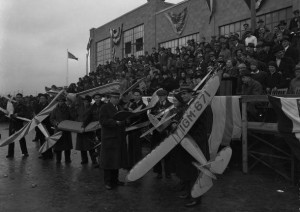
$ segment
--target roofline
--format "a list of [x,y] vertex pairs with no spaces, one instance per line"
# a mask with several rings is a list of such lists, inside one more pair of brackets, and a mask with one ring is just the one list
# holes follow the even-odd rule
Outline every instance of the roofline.
[[170,9],[180,5],[189,1],[191,0],[185,0],[176,4],[173,4],[173,5],[162,10],[155,13],[158,14],[164,12]]
[[96,28],[97,29],[98,29],[112,22],[121,18],[126,15],[139,9],[149,4],[148,3],[148,2],[134,9],[129,11],[130,12],[127,12],[124,14],[106,23],[101,26]]

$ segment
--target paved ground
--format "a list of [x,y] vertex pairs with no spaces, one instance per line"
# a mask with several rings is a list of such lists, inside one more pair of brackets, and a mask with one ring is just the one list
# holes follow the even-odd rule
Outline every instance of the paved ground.
[[[71,211],[133,211],[170,211],[174,212],[179,211],[225,212],[272,211],[300,211],[300,203],[297,188],[271,171],[261,168],[257,168],[250,174],[246,175],[242,174],[238,159],[233,161],[223,175],[219,176],[213,187],[203,198],[202,204],[190,209],[183,207],[185,201],[178,198],[179,193],[173,189],[178,181],[174,175],[171,180],[164,179],[160,180],[155,179],[155,175],[151,172],[138,181],[111,191],[105,190],[102,178],[102,170],[93,168],[91,164],[83,166],[80,163],[80,153],[72,150],[72,163],[68,165],[64,164],[57,166],[54,161],[45,161],[38,159],[37,146],[31,141],[34,134],[32,133],[26,137],[30,156],[22,159],[19,144],[16,145],[15,158],[11,160],[6,160],[7,147],[0,148],[0,212],[16,212],[20,211],[29,212],[40,211],[44,212]],[[3,140],[7,135],[7,125],[1,124],[0,129]],[[121,171],[121,180],[125,178],[126,172]]]

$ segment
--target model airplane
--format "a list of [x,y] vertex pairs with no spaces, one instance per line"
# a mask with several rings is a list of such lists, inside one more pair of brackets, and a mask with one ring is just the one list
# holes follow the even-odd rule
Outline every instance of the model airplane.
[[215,178],[214,173],[222,173],[228,164],[231,156],[231,149],[229,148],[222,150],[220,156],[213,161],[207,162],[201,150],[200,149],[190,136],[188,136],[188,132],[200,116],[206,107],[208,105],[219,88],[221,76],[221,72],[213,75],[207,82],[196,97],[194,99],[184,114],[175,132],[170,135],[166,138],[149,154],[131,169],[127,176],[127,181],[135,181],[145,174],[173,148],[178,144],[181,144],[197,161],[200,165],[197,166],[201,172],[191,192],[192,197],[196,197],[206,192],[212,185],[211,178]]
[[118,121],[123,121],[130,117],[131,117],[143,114],[144,113],[148,110],[152,108],[158,101],[157,91],[162,90],[160,89],[159,89],[155,92],[153,94],[150,103],[143,109],[131,111],[121,111],[117,112],[114,116],[114,119]]
[[4,140],[0,142],[0,147],[4,146],[21,139],[21,138],[25,136],[46,118],[56,106],[57,105],[57,101],[56,100],[62,95],[66,95],[68,99],[72,101],[75,100],[76,96],[79,96],[84,97],[85,95],[89,95],[91,96],[96,93],[106,93],[119,88],[120,84],[119,82],[114,82],[116,83],[112,83],[102,86],[101,86],[75,94],[69,93],[67,93],[64,89],[58,92],[57,94],[51,102],[38,114],[31,120],[21,129],[15,133]]

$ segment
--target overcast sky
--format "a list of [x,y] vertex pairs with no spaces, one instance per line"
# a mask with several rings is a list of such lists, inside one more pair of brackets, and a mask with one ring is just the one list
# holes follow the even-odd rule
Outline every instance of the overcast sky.
[[[89,28],[98,27],[139,6],[147,2],[147,0],[43,0],[0,0],[0,94],[14,94],[19,91],[26,95],[44,92],[44,87],[53,85],[62,86],[66,85],[67,55],[67,49],[77,57],[80,61],[69,60],[69,83],[78,81],[78,78],[85,75],[86,68],[86,48],[89,37]],[[176,3],[183,1],[181,0],[167,0],[167,2]]]

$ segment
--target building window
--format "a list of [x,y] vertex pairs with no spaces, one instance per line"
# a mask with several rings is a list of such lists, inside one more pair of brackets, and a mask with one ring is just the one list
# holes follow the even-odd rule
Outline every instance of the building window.
[[137,57],[144,54],[144,25],[141,25],[134,28],[128,30],[124,32],[124,48],[123,46],[124,51],[124,55],[125,57],[129,57],[132,55],[133,55]]
[[105,39],[97,43],[97,67],[99,64],[103,65],[107,62],[106,61],[110,62],[111,60],[111,42],[110,38]]
[[[257,22],[260,19],[264,20],[266,26],[272,33],[274,28],[274,27],[278,25],[281,20],[285,20],[288,24],[291,19],[293,14],[292,12],[292,8],[291,7],[279,10],[269,13],[258,16],[256,18]],[[238,33],[240,37],[244,34],[243,25],[244,23],[248,23],[250,27],[251,25],[251,21],[250,19],[246,19],[241,21],[225,25],[219,27],[219,34],[222,35],[229,36],[233,33]]]
[[177,47],[181,48],[183,46],[187,46],[187,41],[190,40],[194,39],[195,42],[199,42],[200,40],[199,32],[194,34],[190,35],[176,39],[165,42],[159,44],[160,47],[169,48],[171,48],[172,53],[175,53],[176,46]]

